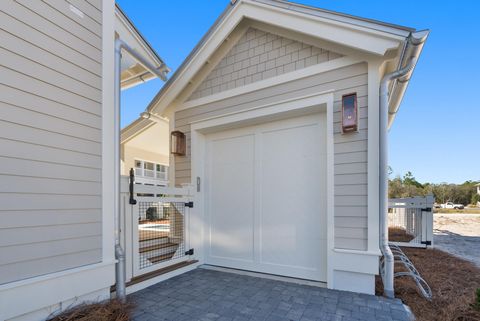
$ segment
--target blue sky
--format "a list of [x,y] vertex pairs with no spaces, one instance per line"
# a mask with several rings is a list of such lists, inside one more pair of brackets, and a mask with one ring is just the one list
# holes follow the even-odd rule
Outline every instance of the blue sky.
[[[480,129],[480,24],[479,13],[480,1],[423,1],[405,0],[401,1],[315,0],[302,0],[297,2],[346,13],[421,29],[430,29],[431,33],[390,133],[390,163],[395,175],[411,171],[420,182],[447,182],[458,183],[468,180],[480,180],[480,146],[479,139]],[[182,1],[126,0],[117,0],[121,7],[174,72],[228,4],[230,0],[186,0]],[[137,118],[162,86],[162,81],[154,80],[123,92],[122,97],[122,125],[126,125]]]

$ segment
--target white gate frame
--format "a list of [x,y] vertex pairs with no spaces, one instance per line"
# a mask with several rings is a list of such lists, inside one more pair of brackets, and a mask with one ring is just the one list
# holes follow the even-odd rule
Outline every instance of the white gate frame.
[[421,216],[421,243],[417,244],[408,242],[388,242],[394,245],[410,247],[433,248],[433,209],[434,199],[433,195],[428,195],[424,197],[401,198],[389,199],[389,209],[417,209],[421,210],[422,215]]
[[[159,263],[146,268],[140,269],[139,262],[139,241],[138,220],[139,202],[178,202],[187,203],[193,201],[193,187],[188,184],[181,188],[174,188],[159,186],[155,186],[136,184],[134,186],[134,199],[138,202],[134,205],[129,203],[130,198],[129,189],[129,177],[122,175],[121,182],[121,192],[122,208],[121,223],[123,227],[123,231],[121,231],[121,239],[126,255],[126,281],[129,282],[135,277],[167,267],[184,261],[188,258],[190,260],[194,259],[194,256],[178,258]],[[185,207],[184,220],[184,249],[188,250],[190,243],[190,208]],[[166,195],[169,197],[160,197],[136,196],[140,194]]]

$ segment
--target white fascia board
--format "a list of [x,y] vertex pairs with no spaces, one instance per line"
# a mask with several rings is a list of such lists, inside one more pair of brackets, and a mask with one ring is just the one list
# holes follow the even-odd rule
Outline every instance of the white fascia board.
[[162,65],[163,62],[158,56],[145,42],[143,38],[139,35],[135,29],[122,13],[118,9],[116,6],[115,11],[115,30],[119,37],[131,47],[136,50],[149,60],[149,62],[158,67]]
[[247,0],[242,0],[227,15],[205,43],[191,59],[172,83],[166,89],[149,108],[150,112],[161,116],[168,107],[184,89],[208,59],[242,20],[246,18],[261,21],[267,21],[280,27],[289,29],[345,46],[356,49],[362,52],[376,56],[382,56],[390,50],[398,48],[405,39],[404,37],[363,27],[330,20],[324,18],[312,16]]
[[388,50],[395,49],[406,39],[404,37],[360,26],[315,16],[305,14],[292,10],[288,10],[257,2],[247,0],[243,0],[246,11],[245,16],[255,20],[266,21],[277,26],[298,31],[314,37],[321,35],[322,39],[376,55],[383,56]]
[[241,11],[241,6],[237,5],[230,12],[221,23],[201,49],[192,57],[187,65],[183,69],[181,73],[177,77],[176,81],[169,86],[165,93],[164,93],[150,110],[150,112],[161,116],[168,106],[181,92],[188,83],[196,74],[208,59],[227,37],[230,33],[240,22],[243,18],[243,15]]
[[[140,34],[132,23],[116,5],[115,10],[115,32],[118,37],[139,53],[149,62],[158,69],[162,69],[170,71],[163,61],[153,49]],[[121,81],[121,89],[124,90],[135,86],[156,78],[156,76],[145,68],[141,68],[141,71],[131,75],[130,77]],[[122,72],[131,68],[138,64],[138,62],[127,54],[125,54],[122,60]]]
[[299,3],[282,0],[248,0],[279,7],[285,9],[295,11],[304,14],[312,15],[316,17],[322,17],[329,20],[338,21],[343,23],[361,26],[365,28],[376,30],[401,36],[406,37],[415,29],[390,23],[386,23],[382,21],[370,19],[343,13],[305,5]]

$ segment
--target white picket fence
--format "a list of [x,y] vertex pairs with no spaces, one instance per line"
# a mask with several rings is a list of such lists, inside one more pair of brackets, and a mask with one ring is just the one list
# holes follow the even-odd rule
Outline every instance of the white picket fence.
[[433,210],[434,198],[432,194],[424,197],[389,199],[389,211],[388,215],[389,233],[389,242],[394,245],[413,247],[433,247]]

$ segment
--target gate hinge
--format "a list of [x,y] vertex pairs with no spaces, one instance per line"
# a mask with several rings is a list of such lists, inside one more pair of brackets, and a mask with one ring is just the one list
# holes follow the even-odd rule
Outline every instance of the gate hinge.
[[192,201],[185,203],[185,207],[193,208],[194,206],[194,202]]
[[432,208],[428,207],[426,208],[422,208],[421,211],[426,212],[432,212]]
[[432,244],[431,241],[422,241],[421,244],[426,244],[424,245],[430,246]]
[[185,252],[185,255],[194,255],[194,249],[192,248],[193,249],[189,249],[189,250]]

